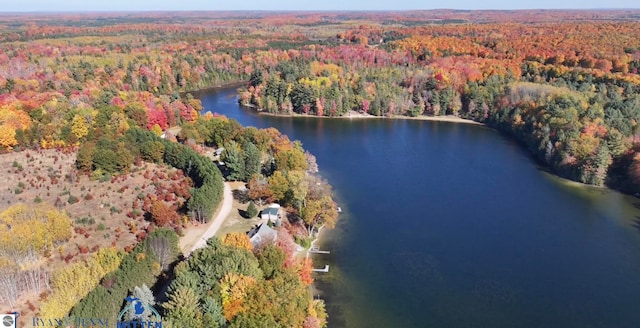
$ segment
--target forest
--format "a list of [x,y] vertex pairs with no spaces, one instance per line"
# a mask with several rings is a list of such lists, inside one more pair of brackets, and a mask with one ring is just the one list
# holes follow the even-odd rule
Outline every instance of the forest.
[[637,94],[640,45],[635,37],[640,29],[635,11],[490,11],[476,12],[443,10],[405,13],[249,13],[186,13],[181,16],[153,13],[124,18],[115,14],[49,17],[43,16],[1,17],[0,94],[1,113],[0,146],[7,150],[14,148],[72,146],[86,140],[86,118],[98,118],[98,109],[107,105],[120,110],[108,123],[110,130],[122,130],[127,120],[135,120],[137,126],[160,130],[195,120],[199,108],[196,99],[182,97],[183,93],[233,82],[248,81],[239,94],[240,102],[271,113],[328,116],[341,116],[352,111],[383,117],[453,115],[482,122],[508,133],[528,148],[537,160],[561,176],[584,183],[610,186],[627,191],[636,191],[640,180],[640,161],[634,145],[639,114]]
[[[337,216],[329,184],[318,176],[315,157],[274,129],[256,129],[215,114],[202,115],[202,104],[191,92],[237,82],[239,103],[273,114],[339,117],[352,113],[382,117],[456,116],[484,123],[517,139],[538,162],[559,175],[579,182],[637,192],[640,185],[640,145],[637,138],[640,115],[640,35],[639,11],[472,11],[439,10],[410,12],[294,12],[274,13],[207,12],[114,14],[0,15],[0,157],[23,155],[25,163],[15,160],[7,172],[28,179],[22,164],[35,166],[36,154],[53,162],[46,177],[34,177],[6,190],[12,197],[0,209],[0,286],[18,286],[3,289],[0,299],[14,307],[31,293],[27,309],[40,316],[111,317],[125,307],[124,299],[131,294],[160,309],[168,325],[251,327],[323,327],[327,323],[323,304],[309,295],[310,262],[293,257],[294,240],[306,245],[321,225],[334,226]],[[188,222],[207,223],[222,198],[222,180],[245,182],[248,188],[246,199],[251,205],[278,202],[286,206],[289,218],[276,245],[253,249],[243,234],[209,241],[208,246],[184,260],[175,245]],[[116,237],[105,232],[110,222],[87,228],[93,218],[74,217],[72,207],[97,197],[77,181],[95,181],[119,186],[112,192],[132,195],[125,208],[107,206]],[[59,182],[69,183],[57,197],[48,189],[34,199],[24,199],[25,190]],[[99,230],[106,239],[126,240],[130,244],[113,243],[111,248],[85,244]],[[223,172],[203,154],[204,149],[222,148]],[[145,179],[144,185],[128,187],[127,177]],[[62,155],[74,157],[68,168],[58,162]],[[156,284],[169,286],[158,302]],[[32,237],[14,241],[9,236],[18,232]],[[29,202],[39,203],[34,209],[24,205]]]

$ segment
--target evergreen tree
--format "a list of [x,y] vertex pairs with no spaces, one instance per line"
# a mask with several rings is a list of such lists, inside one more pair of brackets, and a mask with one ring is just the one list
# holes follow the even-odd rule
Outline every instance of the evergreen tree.
[[213,212],[215,204],[217,204],[220,202],[214,202],[209,198],[208,187],[203,187],[201,188],[193,188],[191,191],[191,196],[187,203],[187,207],[193,219],[201,223],[205,223],[208,222]]
[[221,304],[217,300],[212,297],[206,297],[202,303],[203,317],[203,322],[206,327],[216,328],[219,327],[224,327],[226,321],[223,314],[223,309]]
[[256,256],[259,262],[260,267],[262,270],[266,279],[271,279],[279,272],[283,269],[286,256],[282,250],[276,246],[271,244],[263,248]]
[[254,201],[251,201],[247,209],[247,214],[249,218],[253,218],[254,217],[258,214],[258,210],[253,202]]
[[174,327],[202,327],[202,313],[199,306],[198,298],[192,289],[183,287],[176,290],[175,293],[168,295],[168,301],[162,305],[167,313],[166,317],[167,321],[171,322]]
[[256,146],[256,145],[248,141],[243,144],[244,154],[245,174],[242,180],[248,181],[252,176],[261,172],[261,154],[260,150]]
[[221,155],[221,159],[225,164],[228,170],[227,175],[227,179],[233,181],[243,180],[245,176],[245,160],[243,155],[242,150],[236,142],[232,140],[226,144],[225,144],[224,148],[225,148]]
[[[126,320],[131,321],[137,320],[140,321],[150,321],[152,314],[150,307],[152,307],[156,304],[154,295],[152,291],[148,288],[146,284],[143,284],[142,287],[135,286],[131,299],[138,299],[134,301],[128,301],[125,307],[132,306],[127,312],[125,316]],[[145,310],[140,314],[136,314],[136,302],[140,302]]]

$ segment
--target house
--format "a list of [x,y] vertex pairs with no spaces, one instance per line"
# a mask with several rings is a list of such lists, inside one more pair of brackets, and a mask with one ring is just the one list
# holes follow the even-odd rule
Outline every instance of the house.
[[216,156],[220,156],[224,150],[224,148],[223,147],[219,147],[221,148],[217,148],[214,152],[215,157]]
[[268,222],[272,222],[279,226],[281,222],[281,217],[279,213],[280,207],[278,204],[271,204],[270,206],[263,210],[261,212],[260,216],[262,220],[266,220]]
[[247,233],[254,248],[271,243],[275,243],[277,239],[277,231],[276,231],[270,227],[265,223],[263,223],[253,228]]
[[264,220],[271,220],[275,221],[279,216],[279,210],[278,208],[274,208],[270,207],[261,211],[261,218]]

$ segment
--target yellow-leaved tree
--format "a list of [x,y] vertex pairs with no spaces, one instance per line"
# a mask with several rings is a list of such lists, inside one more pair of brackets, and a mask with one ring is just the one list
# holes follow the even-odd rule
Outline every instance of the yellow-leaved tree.
[[117,112],[112,114],[110,121],[108,122],[107,126],[112,133],[116,135],[121,135],[125,133],[130,128],[125,114],[121,112]]
[[88,134],[89,130],[89,124],[87,119],[84,115],[78,114],[73,118],[72,123],[71,132],[75,135],[78,140],[80,140]]
[[160,137],[162,134],[163,133],[161,127],[157,124],[155,124],[152,128],[152,130],[151,130],[156,136]]
[[90,258],[82,262],[75,263],[65,267],[54,273],[51,282],[51,292],[44,304],[41,307],[39,316],[47,318],[62,318],[68,315],[74,305],[87,295],[91,291],[96,288],[104,276],[118,268],[122,259],[123,255],[114,248],[110,247],[101,249]]
[[220,282],[221,294],[224,318],[229,321],[239,314],[245,311],[244,302],[249,288],[255,284],[256,282],[255,278],[230,272],[223,277]]
[[226,234],[223,238],[222,243],[226,245],[246,249],[250,251],[253,250],[253,246],[249,238],[245,233],[236,232]]
[[5,148],[6,150],[10,150],[14,147],[13,146],[17,145],[16,134],[15,129],[10,126],[6,124],[1,124],[0,127],[0,146]]
[[65,212],[56,209],[48,205],[39,205],[35,206],[22,204],[18,204],[12,206],[0,213],[0,248],[6,256],[18,262],[22,259],[36,254],[43,255],[46,251],[50,251],[57,245],[67,240],[71,237],[71,221]]

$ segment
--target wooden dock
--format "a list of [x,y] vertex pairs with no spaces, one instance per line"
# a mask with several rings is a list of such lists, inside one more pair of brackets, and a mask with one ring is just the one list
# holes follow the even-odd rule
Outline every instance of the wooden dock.
[[329,265],[325,265],[325,267],[321,269],[312,269],[313,272],[326,273],[330,272],[329,271]]

